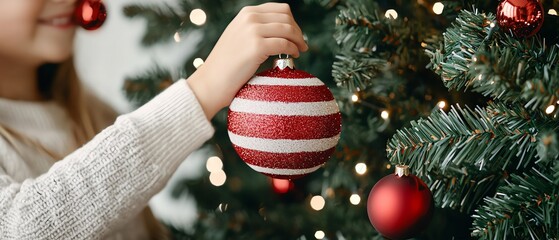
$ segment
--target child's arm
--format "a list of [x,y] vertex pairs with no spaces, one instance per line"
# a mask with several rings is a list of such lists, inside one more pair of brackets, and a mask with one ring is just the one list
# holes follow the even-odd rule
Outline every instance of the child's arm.
[[255,72],[258,68],[270,55],[289,54],[295,57],[299,57],[299,51],[306,51],[308,47],[305,42],[301,30],[295,21],[287,4],[267,3],[262,5],[243,8],[223,33],[215,47],[205,62],[187,81],[197,97],[209,120],[221,109],[229,105],[237,92]]
[[193,151],[213,135],[213,128],[208,120],[220,109],[229,104],[237,91],[252,75],[267,56],[283,53],[298,56],[298,50],[306,50],[301,33],[285,4],[265,4],[260,6],[243,9],[227,28],[204,65],[186,81],[180,81],[134,112],[119,117],[115,123],[96,136],[93,140],[55,164],[48,172],[35,179],[28,179],[20,183],[13,180],[0,168],[0,239],[50,239],[97,238],[111,232],[112,228],[128,221],[142,210],[153,195],[160,191],[181,162]]
[[[149,199],[163,188],[170,177],[187,155],[203,144],[213,133],[213,129],[196,99],[183,79],[171,86],[152,100],[134,112],[118,117],[115,123],[104,130],[82,147],[56,163],[47,172],[34,179],[27,179],[22,182],[13,181],[0,167],[0,239],[84,239],[101,238],[138,215],[141,210],[146,207]],[[10,159],[0,159],[0,165],[10,166]],[[5,146],[0,140],[0,149]]]

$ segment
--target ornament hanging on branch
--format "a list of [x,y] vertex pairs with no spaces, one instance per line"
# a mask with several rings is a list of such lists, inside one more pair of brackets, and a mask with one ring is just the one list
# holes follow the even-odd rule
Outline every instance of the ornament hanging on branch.
[[273,191],[279,194],[285,194],[289,192],[295,188],[295,186],[294,182],[286,179],[283,179],[271,178],[272,185]]
[[498,25],[506,32],[512,32],[515,36],[520,38],[532,36],[538,32],[542,26],[544,21],[544,10],[542,4],[539,0],[502,0],[497,7],[497,14],[496,16]]
[[397,165],[395,173],[387,176],[378,181],[372,189],[369,195],[367,205],[367,210],[370,221],[376,230],[384,236],[392,240],[401,239],[406,239],[415,236],[427,226],[432,216],[434,205],[432,195],[426,184],[416,176],[410,174],[408,165]]
[[248,165],[256,171],[275,178],[286,179],[293,179],[301,177],[315,171],[321,167],[333,153],[340,137],[341,127],[341,115],[337,104],[331,92],[319,79],[308,73],[300,70],[295,70],[292,58],[274,60],[274,68],[260,73],[254,77],[240,90],[230,106],[228,117],[228,130],[229,136],[237,153]]
[[76,6],[74,14],[74,20],[76,24],[87,30],[95,30],[102,26],[106,19],[107,15],[106,8],[102,0],[79,0]]

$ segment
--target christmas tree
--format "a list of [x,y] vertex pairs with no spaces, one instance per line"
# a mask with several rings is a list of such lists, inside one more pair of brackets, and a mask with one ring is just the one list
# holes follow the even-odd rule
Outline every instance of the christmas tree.
[[[310,51],[296,60],[297,67],[313,74],[330,86],[342,113],[343,125],[341,139],[333,156],[320,170],[301,179],[290,181],[275,180],[253,171],[235,153],[227,135],[226,110],[213,119],[217,132],[208,145],[214,147],[217,158],[209,156],[208,164],[217,162],[218,167],[197,180],[185,180],[173,190],[176,197],[189,191],[198,201],[199,218],[193,229],[187,230],[172,225],[175,238],[184,239],[383,239],[367,218],[367,199],[369,192],[378,180],[393,172],[393,165],[404,164],[426,183],[432,193],[436,208],[428,228],[416,237],[420,239],[555,239],[559,234],[559,151],[557,113],[559,81],[559,35],[557,31],[559,2],[550,0],[458,1],[309,0],[305,1],[288,1],[298,22],[308,39]],[[179,77],[186,78],[207,55],[228,23],[243,6],[257,4],[263,1],[216,0],[198,1],[180,0],[178,9],[163,5],[136,5],[125,8],[126,16],[147,18],[148,26],[143,42],[147,46],[167,41],[179,41],[182,35],[202,31],[205,39],[197,46],[197,52],[178,70],[157,68],[127,80],[125,89],[132,102],[140,106]]]

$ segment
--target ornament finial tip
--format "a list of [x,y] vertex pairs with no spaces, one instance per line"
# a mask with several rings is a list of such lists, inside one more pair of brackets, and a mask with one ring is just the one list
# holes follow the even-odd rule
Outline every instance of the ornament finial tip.
[[396,165],[395,169],[395,173],[398,177],[407,176],[410,174],[409,166],[405,165]]
[[280,54],[279,58],[275,59],[274,62],[273,67],[276,68],[276,67],[280,69],[280,70],[284,70],[286,68],[295,69],[293,58],[289,57],[289,55],[285,55],[288,57],[286,58],[282,58],[282,55]]

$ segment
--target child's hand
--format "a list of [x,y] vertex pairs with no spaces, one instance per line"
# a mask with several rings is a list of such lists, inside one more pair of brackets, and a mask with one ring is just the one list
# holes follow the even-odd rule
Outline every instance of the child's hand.
[[298,58],[300,51],[306,51],[308,47],[303,38],[302,32],[292,16],[289,5],[277,3],[268,3],[256,6],[244,7],[228,26],[223,33],[205,62],[187,81],[197,97],[209,120],[221,109],[229,105],[238,91],[253,75],[258,68],[269,56],[281,54],[288,54]]

